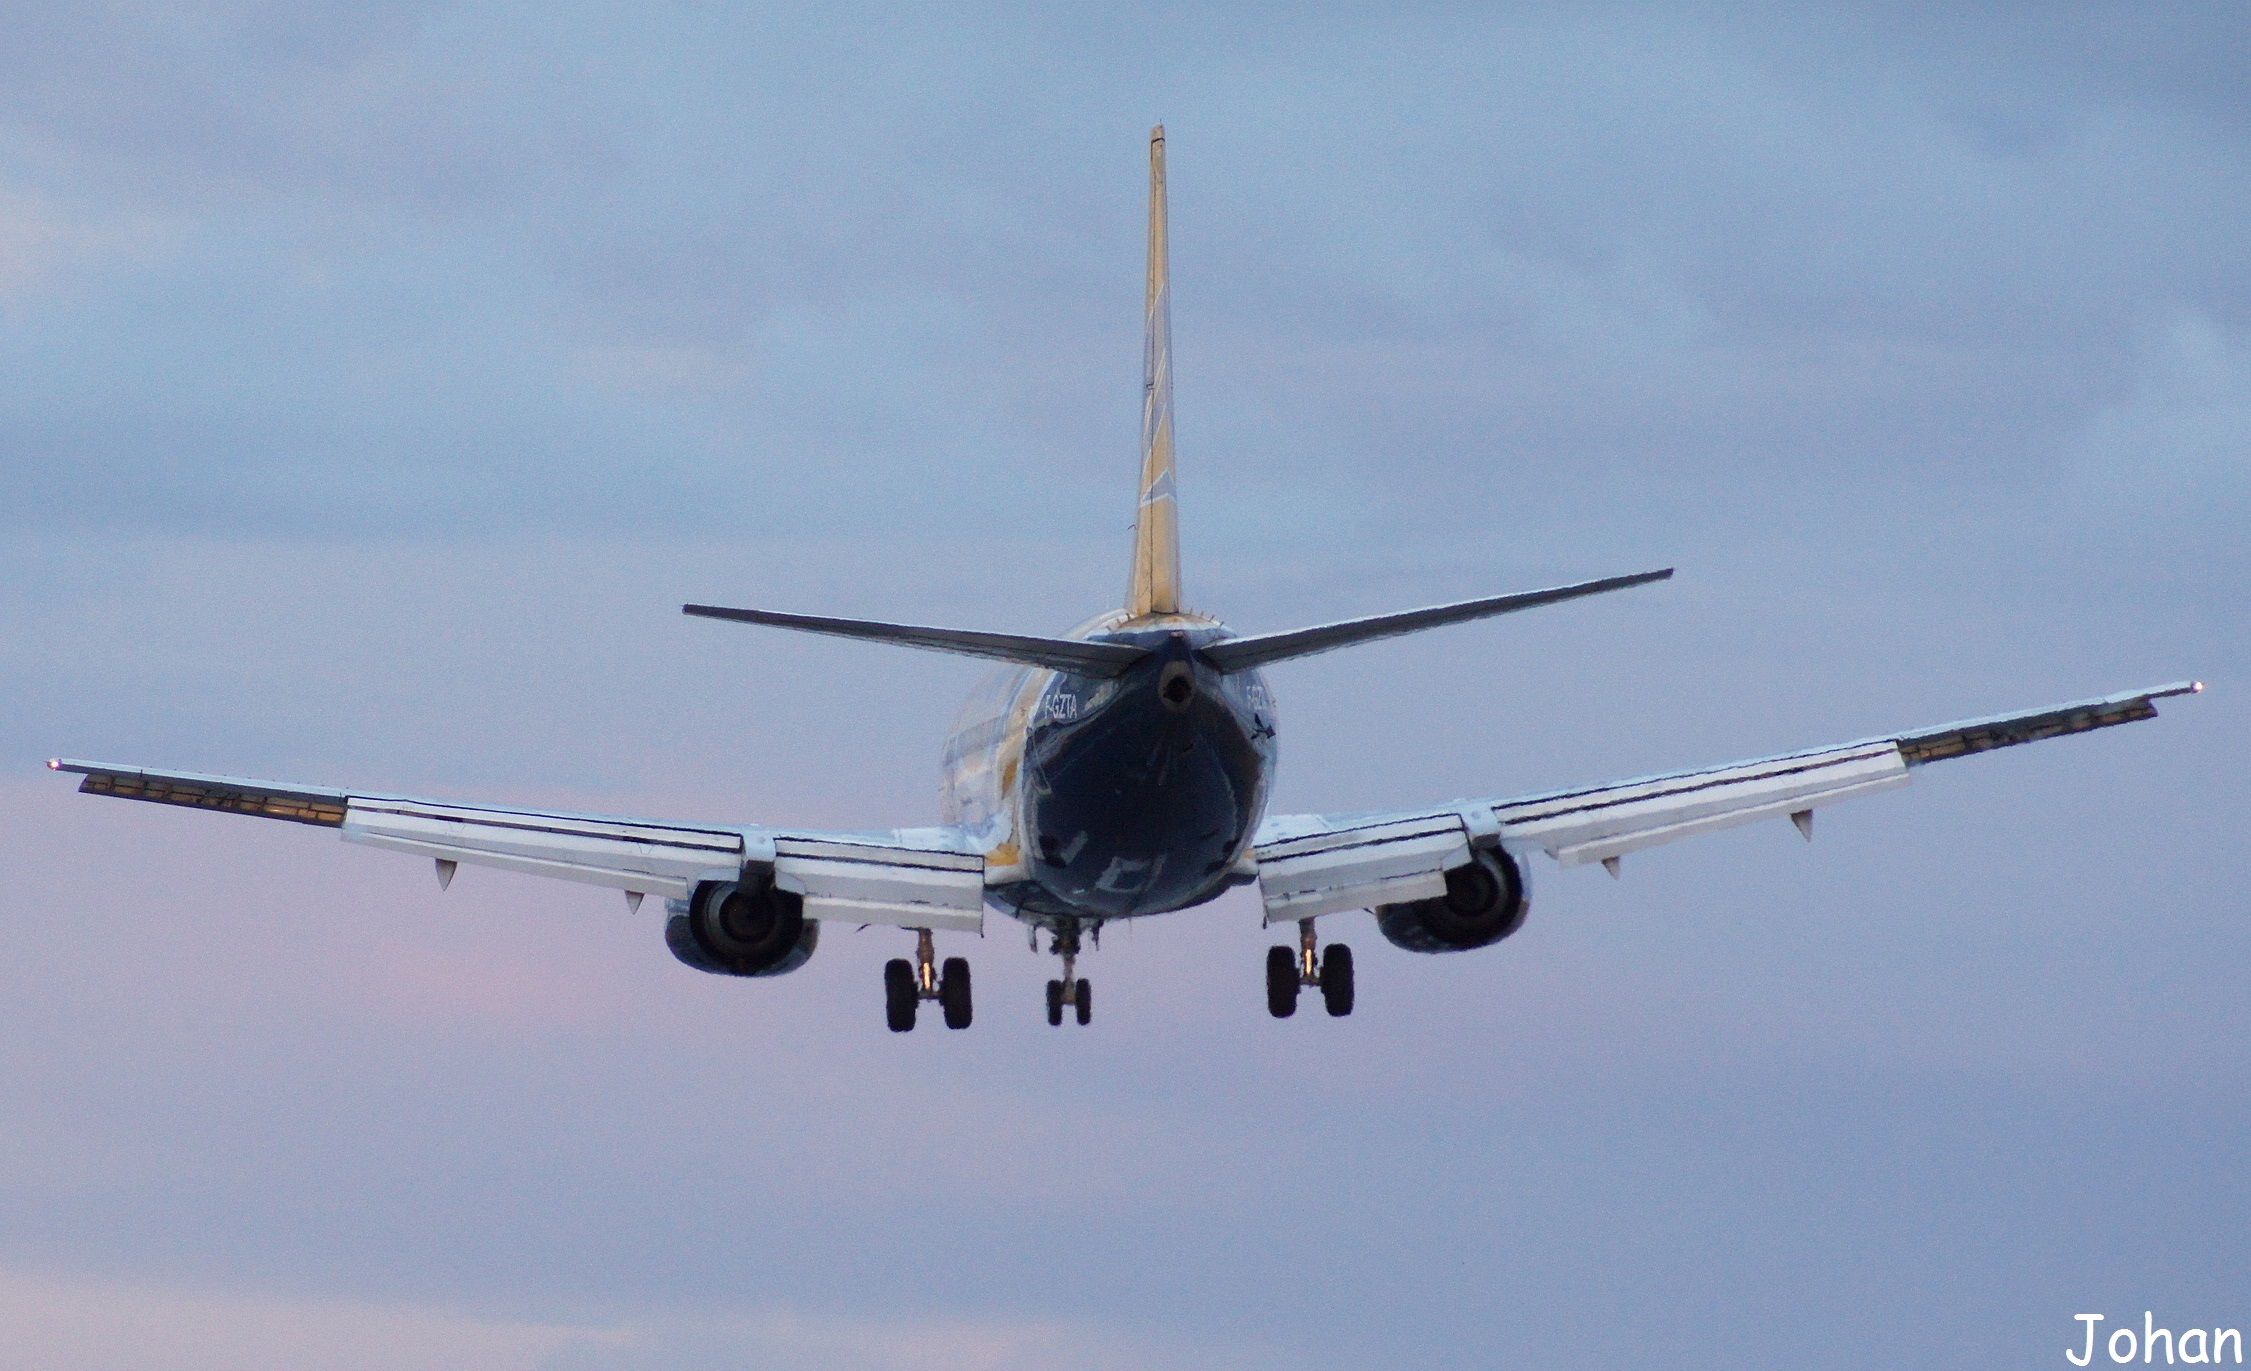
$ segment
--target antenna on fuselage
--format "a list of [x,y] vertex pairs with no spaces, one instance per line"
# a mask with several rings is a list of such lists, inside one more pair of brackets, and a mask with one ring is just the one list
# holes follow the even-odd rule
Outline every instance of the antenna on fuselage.
[[1133,618],[1181,612],[1181,583],[1174,463],[1164,131],[1161,123],[1151,131],[1142,434],[1141,439],[1142,468],[1131,583],[1126,608]]

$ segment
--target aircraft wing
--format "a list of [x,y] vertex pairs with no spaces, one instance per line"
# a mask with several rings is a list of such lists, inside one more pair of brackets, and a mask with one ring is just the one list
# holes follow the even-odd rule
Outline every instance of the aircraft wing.
[[1444,872],[1469,862],[1471,846],[1502,843],[1518,851],[1537,848],[1565,866],[1599,861],[1616,876],[1622,856],[1650,847],[1761,819],[1790,817],[1810,840],[1814,811],[1831,803],[1908,784],[1912,770],[1932,762],[2152,718],[2157,699],[2201,691],[2201,682],[2180,683],[1749,761],[1501,800],[1475,800],[1423,810],[1349,818],[1282,816],[1267,819],[1254,844],[1268,923],[1301,920],[1333,912],[1432,897],[1444,891]]
[[747,872],[770,871],[777,886],[803,895],[807,917],[867,924],[982,932],[984,858],[954,830],[941,828],[853,834],[630,819],[482,804],[463,804],[357,791],[56,759],[49,768],[82,776],[82,792],[335,828],[345,840],[432,859],[443,885],[461,864],[488,866],[621,890],[635,908],[646,894],[684,900],[702,880],[736,880]]

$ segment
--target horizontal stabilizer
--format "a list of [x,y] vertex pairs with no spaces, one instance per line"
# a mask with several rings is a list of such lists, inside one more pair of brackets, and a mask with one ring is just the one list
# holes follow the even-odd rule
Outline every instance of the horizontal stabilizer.
[[1148,654],[1148,649],[1120,643],[1093,642],[805,615],[759,610],[691,604],[682,607],[685,614],[894,644],[1037,666],[1078,675],[1105,678],[1119,677]]
[[1357,644],[1668,579],[1674,570],[1666,569],[1495,597],[1490,597],[1286,631],[1228,639],[1202,649],[1202,657],[1223,673],[1240,672],[1275,661],[1305,656]]

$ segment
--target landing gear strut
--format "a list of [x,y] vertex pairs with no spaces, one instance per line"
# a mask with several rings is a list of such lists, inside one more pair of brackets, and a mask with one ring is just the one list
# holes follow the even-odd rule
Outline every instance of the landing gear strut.
[[1048,1021],[1052,1027],[1062,1024],[1065,1006],[1073,1008],[1077,1023],[1084,1027],[1091,1021],[1091,988],[1088,980],[1075,977],[1075,961],[1080,949],[1080,931],[1076,921],[1061,925],[1051,933],[1051,950],[1062,957],[1062,977],[1047,982],[1046,995]]
[[1351,949],[1343,944],[1331,944],[1324,954],[1319,948],[1312,918],[1299,922],[1299,946],[1294,953],[1287,945],[1270,947],[1266,962],[1267,1001],[1270,1014],[1277,1019],[1293,1016],[1302,988],[1318,987],[1326,1010],[1331,1017],[1350,1015],[1354,1002],[1354,970]]
[[913,962],[902,958],[889,961],[884,970],[886,1021],[892,1032],[909,1032],[915,1025],[918,1008],[923,1001],[938,1001],[945,1023],[949,1029],[964,1029],[972,1022],[971,972],[965,958],[951,957],[944,960],[942,970],[936,960],[931,930],[917,929],[917,953]]

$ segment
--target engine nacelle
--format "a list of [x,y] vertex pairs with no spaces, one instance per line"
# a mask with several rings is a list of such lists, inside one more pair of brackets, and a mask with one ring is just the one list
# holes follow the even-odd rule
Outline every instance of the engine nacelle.
[[1380,932],[1394,945],[1413,952],[1434,953],[1463,951],[1491,945],[1513,934],[1523,925],[1530,903],[1529,873],[1523,858],[1496,847],[1476,850],[1473,863],[1446,872],[1446,894],[1434,898],[1380,907],[1375,911]]
[[775,888],[770,873],[748,873],[739,881],[702,883],[685,904],[674,902],[666,927],[666,942],[676,959],[703,972],[744,977],[779,975],[797,969],[809,959],[817,946],[819,923],[804,916],[802,896]]

